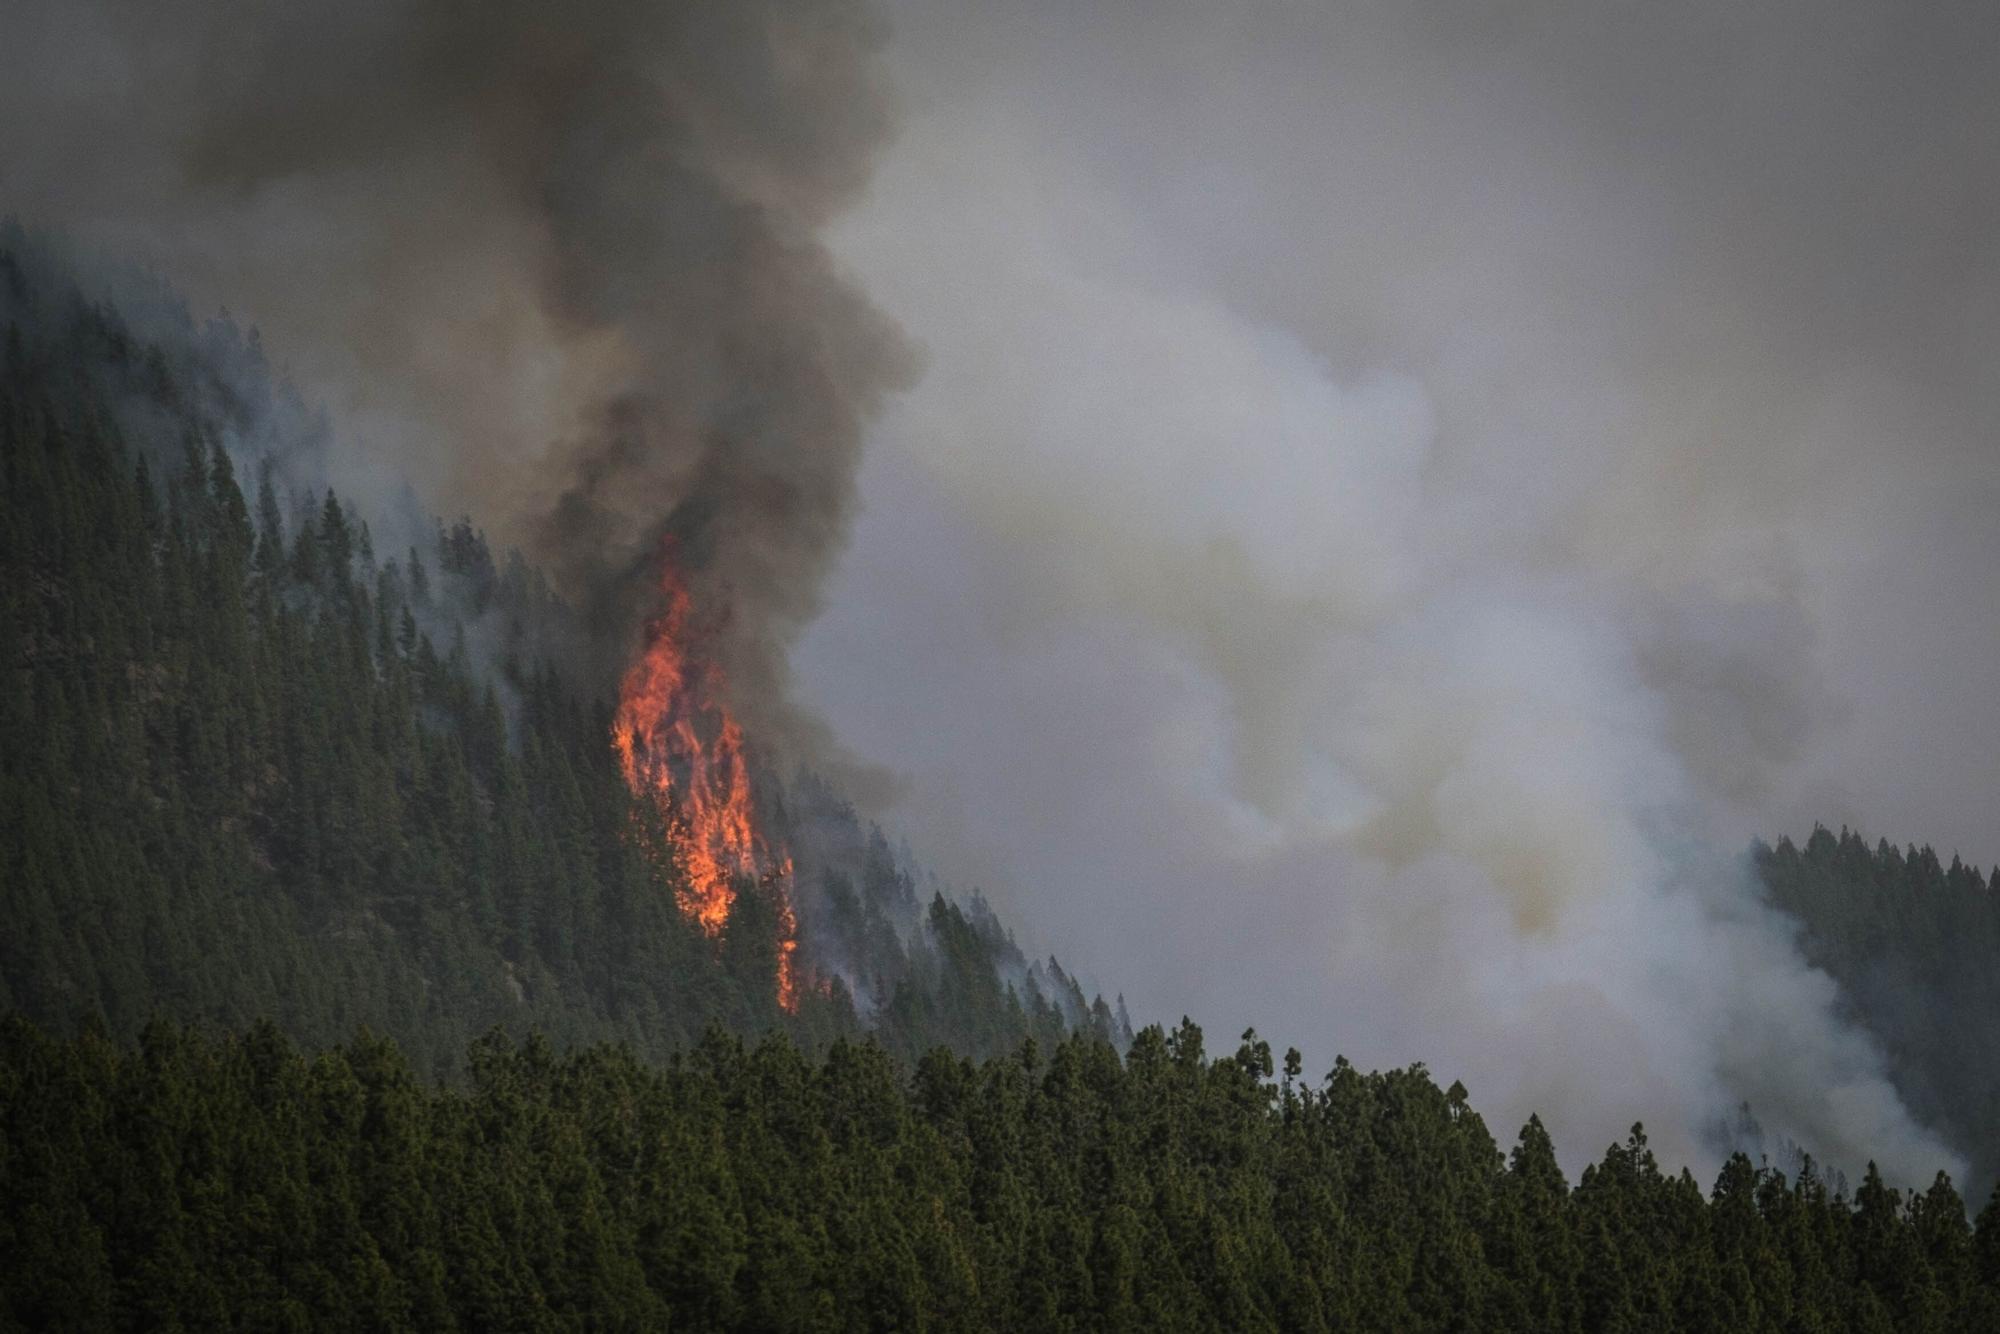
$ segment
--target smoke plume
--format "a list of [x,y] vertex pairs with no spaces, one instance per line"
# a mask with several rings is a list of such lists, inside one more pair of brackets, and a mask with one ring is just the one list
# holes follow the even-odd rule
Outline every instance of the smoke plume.
[[809,745],[818,733],[788,702],[785,648],[816,608],[821,580],[848,527],[863,427],[914,364],[899,332],[836,270],[816,234],[861,188],[892,120],[874,57],[884,32],[859,0],[754,0],[753,4],[364,2],[306,7],[202,3],[44,5],[13,13],[0,72],[0,198],[7,209],[152,261],[195,294],[250,315],[359,442],[350,490],[390,471],[494,524],[543,563],[597,627],[593,670],[611,682],[653,601],[660,544],[671,537],[742,713],[767,743]]
[[[358,446],[352,486],[385,472],[506,525],[587,606],[606,673],[627,658],[662,539],[681,553],[752,734],[809,749],[825,737],[793,703],[785,666],[854,517],[862,432],[881,413],[855,547],[800,653],[805,690],[861,751],[912,774],[900,815],[919,847],[1154,1016],[1180,1013],[1378,1065],[1421,1059],[1465,1082],[1496,1124],[1541,1111],[1573,1167],[1642,1119],[1669,1160],[1713,1165],[1745,1100],[1772,1136],[1917,1181],[1953,1155],[1902,1109],[1873,1050],[1726,851],[1821,817],[1981,852],[2000,775],[2000,538],[1995,538],[2000,161],[1992,7],[1690,4],[1114,3],[900,4],[896,44],[851,0],[587,5],[72,1],[15,8],[0,61],[0,205],[161,269],[253,319]],[[913,351],[844,270],[926,345],[926,376],[912,393]],[[893,151],[883,64],[906,105]]]
[[929,354],[925,381],[891,409],[863,480],[871,502],[825,618],[803,644],[802,675],[855,746],[912,767],[911,829],[1150,1014],[1181,1012],[1377,1065],[1420,1057],[1465,1082],[1496,1126],[1542,1112],[1573,1169],[1642,1119],[1668,1160],[1713,1168],[1744,1100],[1775,1142],[1917,1182],[1955,1155],[1904,1110],[1874,1049],[1734,858],[1751,840],[1845,819],[1990,858],[1999,625],[1991,515],[1999,475],[1993,230],[2000,162],[1993,12],[1949,7],[1918,20],[1875,0],[1824,5],[1250,4],[1020,4],[947,15],[914,1],[895,10],[907,129],[835,244]]

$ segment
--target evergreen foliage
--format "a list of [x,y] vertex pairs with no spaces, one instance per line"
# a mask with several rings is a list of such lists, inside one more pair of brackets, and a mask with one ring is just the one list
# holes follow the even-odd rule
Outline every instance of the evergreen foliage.
[[1871,848],[1857,832],[1819,828],[1799,848],[1788,839],[1753,850],[1754,861],[1771,902],[1800,920],[1803,953],[1839,983],[1850,1018],[1874,1035],[1887,1058],[1892,1080],[1914,1114],[1967,1154],[1970,1184],[1982,1194],[2000,1181],[2000,966],[2000,867],[1985,875],[1953,856],[1947,866],[1930,847],[1897,849],[1885,840]]
[[[1441,1091],[1422,1068],[1364,1075],[1342,1062],[1317,1086],[1249,1033],[1234,1056],[1210,1060],[1194,1025],[1142,1031],[1051,961],[1029,964],[984,902],[928,893],[840,797],[808,779],[765,799],[797,855],[807,976],[796,1016],[776,1008],[773,904],[747,881],[713,941],[674,907],[679,867],[656,865],[608,744],[609,712],[563,666],[568,614],[533,570],[460,521],[379,553],[367,515],[296,466],[326,428],[267,372],[254,333],[193,321],[161,291],[137,318],[84,295],[17,231],[0,229],[0,910],[0,1326],[4,1327],[1339,1329],[2000,1329],[2000,1197],[1972,1222],[1949,1179],[1906,1197],[1870,1170],[1856,1192],[1732,1157],[1710,1190],[1659,1169],[1638,1126],[1571,1188],[1537,1119],[1504,1157],[1458,1085]],[[2000,1014],[2000,887],[1954,861],[1823,831],[1754,856],[1773,902],[1800,918],[1807,956],[1837,979],[1916,1112],[1970,1150],[1980,1193],[2000,1172],[2000,1025],[1966,1021]]]
[[[365,1026],[391,1036],[426,1075],[453,1070],[471,1038],[497,1023],[536,1028],[561,1046],[616,1037],[655,1057],[686,1046],[714,1021],[745,1032],[783,1023],[810,1048],[880,1022],[884,1044],[911,1059],[938,1042],[983,1055],[1032,1034],[1049,1043],[1079,1024],[1110,1038],[1130,1036],[1058,971],[1030,970],[990,914],[937,897],[920,913],[910,881],[846,806],[816,788],[800,798],[823,842],[860,849],[858,858],[818,857],[800,883],[809,969],[825,962],[795,1017],[777,1010],[771,905],[747,883],[718,943],[675,909],[676,868],[643,857],[634,824],[660,816],[628,795],[609,747],[609,708],[579,692],[538,647],[560,638],[568,614],[520,559],[497,560],[471,524],[437,525],[407,550],[383,558],[364,519],[334,493],[279,486],[276,455],[256,464],[231,453],[248,440],[286,449],[310,417],[271,385],[254,337],[153,312],[148,339],[108,305],[86,299],[17,233],[0,234],[0,809],[0,1006],[63,1028],[100,1016],[114,1037],[133,1037],[153,1014],[235,1028],[269,1018],[295,1040],[324,1045]],[[858,1007],[842,977],[867,978],[869,994]]]
[[0,1026],[0,1324],[16,1328],[950,1330],[1992,1330],[2000,1327],[2000,1202],[1971,1224],[1947,1179],[1907,1199],[1871,1174],[1852,1200],[1828,1191],[1809,1166],[1796,1180],[1733,1157],[1706,1196],[1689,1176],[1661,1173],[1638,1126],[1569,1188],[1536,1121],[1505,1160],[1461,1088],[1440,1089],[1421,1068],[1365,1075],[1343,1062],[1317,1086],[1299,1080],[1295,1053],[1275,1079],[1270,1048],[1248,1033],[1234,1055],[1209,1059],[1194,1025],[1142,1031],[1126,1054],[1084,1035],[974,1063],[937,1049],[911,1069],[872,1044],[836,1040],[816,1062],[776,1032],[754,1043],[712,1031],[683,1055],[649,1066],[620,1044],[556,1054],[545,1041],[479,1040],[465,1085],[427,1086],[389,1041],[368,1036],[308,1057],[267,1023],[224,1041],[158,1022],[126,1049],[93,1030],[58,1041],[15,1019]]

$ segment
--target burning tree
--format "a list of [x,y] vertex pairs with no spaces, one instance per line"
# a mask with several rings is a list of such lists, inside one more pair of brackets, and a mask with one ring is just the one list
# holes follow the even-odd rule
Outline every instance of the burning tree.
[[660,582],[664,608],[647,623],[639,655],[623,673],[612,737],[625,779],[634,795],[658,804],[660,826],[684,875],[677,891],[680,908],[713,938],[724,929],[741,882],[752,881],[770,888],[778,928],[778,1003],[788,1012],[796,1009],[797,922],[792,903],[790,854],[770,841],[759,828],[742,730],[726,704],[726,687],[720,667],[698,652],[692,599],[670,546],[662,556]]

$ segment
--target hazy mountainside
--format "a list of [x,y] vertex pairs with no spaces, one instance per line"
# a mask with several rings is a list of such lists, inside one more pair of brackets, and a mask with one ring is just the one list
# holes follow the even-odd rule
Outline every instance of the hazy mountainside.
[[660,1067],[608,1046],[556,1057],[546,1044],[479,1043],[467,1087],[427,1087],[379,1040],[305,1057],[268,1026],[222,1043],[159,1024],[130,1052],[91,1033],[59,1043],[14,1020],[0,1030],[0,1324],[106,1327],[459,1329],[1534,1330],[1989,1330],[2000,1328],[2000,1202],[1968,1224],[1964,1203],[1944,1179],[1906,1198],[1870,1174],[1849,1201],[1807,1169],[1794,1181],[1735,1156],[1706,1195],[1690,1176],[1662,1174],[1638,1127],[1570,1188],[1537,1121],[1505,1157],[1458,1085],[1442,1091],[1421,1068],[1365,1076],[1344,1063],[1315,1085],[1248,1033],[1234,1056],[1209,1060],[1194,1026],[1141,1032],[1126,1055],[1086,1036],[973,1064],[937,1050],[908,1073],[875,1047],[836,1043],[815,1063],[779,1034],[752,1047],[717,1034]]
[[[1235,1057],[1209,1061],[1195,1027],[1141,1032],[1051,962],[1031,966],[984,902],[921,892],[906,860],[822,782],[756,774],[755,806],[794,857],[792,888],[741,877],[714,935],[676,903],[690,873],[659,833],[675,805],[636,798],[612,745],[613,717],[563,652],[572,616],[527,563],[496,557],[475,527],[349,504],[324,483],[327,427],[271,376],[255,339],[222,320],[199,325],[157,284],[115,304],[84,295],[45,246],[0,230],[0,1011],[0,1301],[0,1325],[494,1327],[943,1328],[2000,1328],[2000,1206],[1972,1226],[1949,1181],[1905,1198],[1869,1172],[1857,1191],[1733,1158],[1711,1191],[1659,1171],[1638,1129],[1570,1188],[1538,1122],[1505,1158],[1457,1085],[1442,1091],[1422,1069],[1365,1076],[1342,1063],[1318,1086],[1249,1035]],[[1994,893],[1969,870],[1820,833],[1757,855],[1767,886],[1890,1054],[1903,1093],[1992,1170],[1993,1035],[1966,1031],[1993,1013]],[[776,984],[796,926],[796,1010]],[[492,1026],[539,1033],[517,1049]]]
[[889,1048],[912,1056],[939,1042],[978,1056],[1081,1025],[1122,1041],[1130,1032],[1053,964],[1031,968],[983,904],[919,899],[911,876],[835,794],[809,782],[763,794],[773,818],[799,829],[802,950],[812,980],[793,1016],[777,1008],[770,886],[744,885],[727,925],[711,940],[675,909],[676,866],[641,852],[657,807],[632,801],[611,754],[609,707],[578,690],[560,669],[565,610],[519,559],[497,561],[473,527],[425,523],[407,549],[378,552],[369,524],[331,492],[306,487],[325,429],[270,377],[256,343],[223,320],[198,327],[164,290],[148,293],[139,321],[80,293],[45,248],[13,230],[0,236],[0,803],[8,816],[0,833],[0,1006],[64,1027],[96,1014],[126,1038],[154,1014],[237,1027],[267,1017],[310,1045],[342,1039],[362,1024],[395,1037],[421,1071],[453,1069],[471,1038],[495,1023],[538,1028],[560,1043],[618,1037],[655,1056],[680,1048],[713,1021],[750,1031],[781,1022],[809,1046],[871,1028]]
[[1852,1018],[1873,1034],[1888,1057],[1890,1074],[1912,1112],[1962,1148],[1972,1168],[1968,1181],[1981,1190],[2000,1179],[2000,867],[1987,876],[1954,858],[1946,867],[1930,847],[1897,849],[1884,840],[1872,848],[1855,832],[1817,828],[1801,849],[1788,839],[1755,849],[1755,861],[1771,901],[1800,920],[1804,955],[1839,983]]

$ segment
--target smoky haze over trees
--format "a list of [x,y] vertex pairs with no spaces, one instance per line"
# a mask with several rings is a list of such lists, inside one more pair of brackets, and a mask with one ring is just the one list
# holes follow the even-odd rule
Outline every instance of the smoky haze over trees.
[[[836,271],[815,232],[859,191],[890,122],[874,65],[883,27],[864,3],[653,4],[620,2],[582,6],[367,3],[318,14],[245,4],[43,6],[9,18],[6,121],[36,138],[0,144],[10,208],[130,248],[282,330],[317,390],[353,401],[364,466],[407,468],[428,494],[468,507],[536,558],[584,614],[596,673],[613,681],[654,598],[659,541],[672,533],[737,703],[763,744],[827,764],[823,733],[789,703],[784,649],[819,605],[820,582],[847,529],[864,424],[915,366],[903,337]],[[205,263],[184,264],[189,248],[215,247]],[[75,139],[46,139],[63,122]]]
[[773,902],[745,884],[717,941],[708,941],[674,904],[685,869],[645,855],[654,808],[631,800],[611,752],[606,701],[579,688],[545,656],[575,622],[533,567],[496,556],[470,524],[433,525],[415,546],[378,551],[369,524],[335,493],[277,485],[317,443],[287,435],[286,395],[261,374],[257,348],[224,321],[197,325],[161,297],[144,338],[114,308],[84,297],[57,256],[10,227],[0,235],[0,649],[8,686],[0,707],[0,914],[0,1006],[59,1029],[89,1022],[124,1040],[155,1015],[235,1026],[268,1019],[299,1040],[324,1045],[363,1026],[394,1039],[427,1076],[459,1071],[468,1041],[492,1025],[531,1026],[564,1044],[619,1037],[660,1058],[717,1022],[748,1032],[783,1025],[808,1047],[864,1031],[907,1060],[940,1043],[980,1055],[1086,1028],[1111,1041],[1130,1037],[1122,1013],[1089,999],[1052,959],[1031,967],[988,908],[924,893],[882,839],[821,783],[771,795],[773,823],[801,849],[797,883],[808,985],[796,1015],[778,1012]]
[[[761,745],[828,769],[839,788],[1154,1013],[1245,1023],[1384,1066],[1423,1056],[1512,1124],[1539,1110],[1573,1170],[1640,1119],[1667,1161],[1719,1167],[1752,1110],[1763,1150],[1794,1143],[1909,1185],[1961,1160],[1883,1023],[1856,1017],[1853,978],[1807,948],[1736,853],[1751,836],[1845,818],[1980,853],[1996,770],[1995,364],[2000,127],[1991,12],[1889,6],[1292,6],[1120,5],[598,4],[580,12],[373,2],[322,15],[243,4],[47,4],[12,13],[0,58],[0,205],[151,263],[258,323],[351,442],[315,480],[379,513],[403,483],[528,551],[571,605],[578,708],[615,678],[651,598],[648,564],[662,535],[683,543],[740,711]],[[471,631],[461,691],[475,825],[529,747],[494,747],[483,680],[504,728],[535,699]],[[944,1009],[988,1016],[1017,967],[996,944]],[[355,697],[374,700],[391,657],[350,654]],[[843,944],[885,939],[858,889]],[[575,713],[565,735],[580,772],[596,721]],[[481,938],[488,998],[514,959]],[[412,697],[382,715],[434,724]]]
[[2000,1030],[1987,1020],[2000,1012],[2000,973],[1992,965],[2000,953],[2000,866],[1985,874],[1954,856],[1947,866],[1930,847],[1895,847],[1881,839],[1872,847],[1857,833],[1843,829],[1838,836],[1821,827],[1799,846],[1786,838],[1754,852],[1760,878],[1773,903],[1796,916],[1804,926],[1802,947],[1808,959],[1840,982],[1845,1008],[1877,1037],[1887,1055],[1892,1076],[1914,1112],[1964,1151],[1970,1171],[1965,1181],[1976,1195],[2000,1180]]
[[[834,229],[834,248],[927,352],[925,378],[887,414],[863,472],[870,503],[799,668],[850,745],[904,765],[915,780],[899,819],[1056,939],[1117,969],[1134,1008],[1244,1024],[1383,1065],[1419,1052],[1511,1121],[1539,1108],[1571,1166],[1636,1118],[1668,1159],[1713,1162],[1707,1127],[1748,1096],[1766,1126],[1808,1142],[1899,1133],[1923,1161],[1924,1128],[1884,1099],[1886,1067],[1733,858],[1752,839],[1844,822],[1990,864],[2000,767],[1999,403],[1989,369],[2000,356],[2000,48],[1991,7],[1892,5],[1256,4],[1018,4],[948,12],[912,0],[885,52],[906,116],[866,201]],[[1874,1092],[1846,1130],[1821,1123],[1835,1088]],[[920,669],[895,649],[934,626]]]

